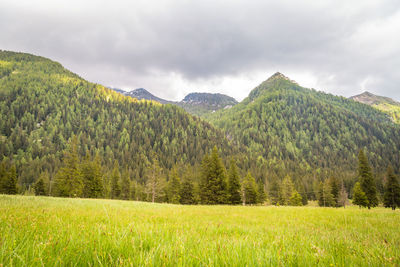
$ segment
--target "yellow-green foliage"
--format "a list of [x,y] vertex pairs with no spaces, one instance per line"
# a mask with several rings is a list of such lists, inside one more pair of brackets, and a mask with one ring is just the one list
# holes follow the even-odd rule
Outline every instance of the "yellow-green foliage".
[[9,266],[104,266],[126,265],[141,266],[366,266],[400,266],[400,213],[380,208],[370,210],[353,207],[344,209],[303,207],[288,207],[196,206],[184,206],[108,200],[70,199],[40,197],[0,196],[0,265]]
[[395,105],[387,103],[379,103],[381,104],[372,105],[376,108],[388,114],[392,120],[396,123],[400,124],[400,105]]

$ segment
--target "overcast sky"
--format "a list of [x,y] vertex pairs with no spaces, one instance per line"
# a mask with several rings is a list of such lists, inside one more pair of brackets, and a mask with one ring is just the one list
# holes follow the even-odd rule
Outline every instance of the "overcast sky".
[[172,100],[180,100],[189,92],[214,92],[225,93],[241,101],[256,86],[278,70],[301,85],[340,95],[349,96],[367,91],[400,100],[400,0],[325,1],[305,0],[282,1],[270,0],[224,1],[212,0],[190,1],[180,0],[136,1],[98,0],[89,1],[75,0],[62,1],[52,0],[0,0],[0,49],[27,52],[51,58],[89,81],[129,90],[142,87],[160,97]]

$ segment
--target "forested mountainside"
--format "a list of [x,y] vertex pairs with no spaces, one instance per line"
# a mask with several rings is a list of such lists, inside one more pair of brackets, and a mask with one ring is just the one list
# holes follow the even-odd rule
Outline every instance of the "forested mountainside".
[[[207,115],[206,119],[216,126],[224,130],[227,136],[237,143],[245,145],[248,149],[248,153],[258,157],[259,164],[267,167],[264,172],[271,176],[283,177],[285,173],[291,174],[294,179],[302,181],[308,192],[313,190],[310,183],[316,177],[333,175],[344,179],[347,184],[351,184],[357,175],[355,172],[358,152],[361,148],[365,148],[371,164],[380,177],[389,164],[393,165],[395,169],[399,171],[400,127],[396,125],[383,113],[369,106],[344,98],[304,88],[278,72],[253,90],[245,100],[230,109],[223,110]],[[378,183],[382,184],[382,180],[378,178]]]
[[119,162],[120,170],[126,170],[132,180],[144,183],[146,167],[157,158],[162,169],[167,170],[176,164],[192,165],[199,164],[205,154],[216,145],[225,156],[231,153],[232,149],[222,132],[217,130],[208,123],[190,115],[180,108],[172,105],[164,105],[151,101],[139,101],[133,98],[126,97],[102,86],[88,82],[67,70],[60,64],[45,58],[22,53],[0,51],[0,160],[12,161],[16,166],[21,191],[32,185],[42,172],[47,172],[52,177],[62,164],[64,152],[75,135],[79,157],[83,159],[87,156],[100,158],[104,173],[110,173],[114,165],[114,160]]
[[369,105],[385,113],[395,122],[399,124],[400,124],[400,102],[398,102],[390,98],[381,96],[375,95],[369,92],[364,92],[362,94],[350,97],[350,99]]
[[128,92],[115,88],[111,88],[115,91],[124,95],[132,97],[141,100],[153,100],[163,104],[171,104],[176,105],[181,107],[189,113],[200,117],[208,113],[214,112],[217,110],[225,108],[230,108],[238,103],[235,99],[229,96],[223,94],[215,93],[191,93],[186,96],[182,101],[171,101],[163,99],[153,95],[145,89],[141,88],[136,89]]
[[[382,177],[388,165],[392,165],[395,172],[399,172],[400,128],[386,114],[370,106],[348,99],[304,88],[279,73],[274,75],[252,91],[246,99],[232,107],[204,114],[205,121],[189,114],[178,106],[128,97],[100,85],[91,83],[65,69],[58,63],[45,58],[22,53],[0,51],[0,175],[3,180],[2,191],[7,192],[17,192],[13,182],[17,179],[20,193],[34,186],[36,192],[62,196],[106,197],[155,201],[165,201],[184,204],[197,203],[211,204],[226,203],[237,204],[245,193],[247,203],[263,203],[266,190],[270,196],[271,203],[290,203],[291,193],[282,199],[284,188],[289,188],[298,204],[300,192],[303,205],[309,199],[320,199],[321,182],[337,186],[342,180],[350,194],[357,177],[357,156],[363,148],[374,171],[379,193],[383,192]],[[231,98],[199,94],[192,94],[185,102],[202,103],[216,100],[212,107]],[[50,193],[52,185],[57,187]]]

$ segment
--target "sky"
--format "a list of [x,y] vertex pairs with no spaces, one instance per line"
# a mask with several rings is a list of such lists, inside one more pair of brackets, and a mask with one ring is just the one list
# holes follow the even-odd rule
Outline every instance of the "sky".
[[137,0],[133,1],[73,0],[0,0],[0,49],[31,53],[55,60],[87,80],[108,86],[130,90],[142,87],[159,97],[171,100],[180,100],[189,92],[202,92],[223,93],[241,100],[247,96],[251,90],[277,71],[296,81],[302,86],[344,96],[352,96],[366,91],[400,100],[400,0],[362,0],[358,1],[326,0],[317,1],[313,0],[231,0],[227,1],[211,0],[192,1],[186,0]]

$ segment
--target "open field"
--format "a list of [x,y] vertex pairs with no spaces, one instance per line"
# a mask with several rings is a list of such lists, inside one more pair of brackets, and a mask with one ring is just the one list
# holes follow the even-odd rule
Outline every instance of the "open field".
[[358,266],[364,265],[377,266],[400,266],[400,212],[381,208],[369,210],[354,207],[343,209],[308,207],[257,207],[225,206],[181,206],[177,205],[122,201],[13,196],[0,195],[0,264],[7,266],[30,266],[35,265],[58,266],[62,265],[83,266],[121,265],[204,266],[210,265],[219,266]]

